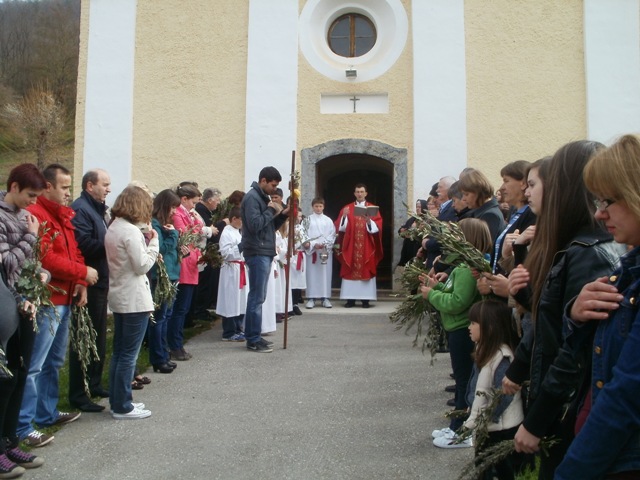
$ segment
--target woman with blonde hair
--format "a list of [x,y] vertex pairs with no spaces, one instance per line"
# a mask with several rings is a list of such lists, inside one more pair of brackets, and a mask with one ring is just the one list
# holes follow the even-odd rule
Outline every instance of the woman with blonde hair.
[[[108,302],[114,316],[113,352],[111,360],[109,375],[111,413],[114,419],[136,419],[149,417],[151,413],[142,403],[133,403],[131,380],[134,376],[135,366],[151,313],[154,309],[153,301],[147,274],[156,261],[159,251],[158,234],[151,226],[152,208],[152,199],[144,189],[136,186],[127,186],[117,198],[111,210],[114,219],[105,236],[105,246],[109,270],[109,285]],[[148,246],[142,230],[149,231],[150,240]]]
[[[616,241],[634,247],[620,260],[620,265],[611,276],[603,276],[584,286],[577,298],[567,308],[567,321],[578,328],[571,328],[565,348],[572,350],[583,343],[582,338],[586,326],[591,325],[596,328],[594,343],[589,345],[592,357],[591,389],[587,397],[576,428],[579,432],[556,472],[556,479],[640,479],[640,395],[640,355],[640,314],[637,299],[640,293],[640,137],[626,134],[610,147],[602,150],[593,157],[585,169],[584,178],[587,188],[595,194],[596,219],[603,222]],[[580,419],[585,417],[586,421],[581,426]]]

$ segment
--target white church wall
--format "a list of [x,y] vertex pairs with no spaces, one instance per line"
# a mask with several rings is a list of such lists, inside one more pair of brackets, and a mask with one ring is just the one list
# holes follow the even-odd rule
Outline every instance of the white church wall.
[[584,0],[584,29],[588,135],[590,139],[606,143],[623,134],[640,132],[640,0]]
[[244,188],[248,189],[252,181],[256,180],[261,169],[266,166],[275,166],[283,176],[282,188],[287,192],[287,182],[291,167],[291,152],[297,148],[296,136],[298,69],[297,27],[298,21],[298,0],[250,0],[247,73]]
[[414,0],[412,4],[413,32],[413,50],[418,53],[413,55],[413,81],[414,85],[413,106],[414,113],[413,196],[407,199],[412,206],[418,198],[427,199],[432,185],[444,176],[456,176],[467,165],[466,90],[464,0]]
[[[88,23],[87,35],[81,35],[86,49],[86,75],[78,83],[78,101],[79,117],[83,122],[76,146],[75,176],[78,180],[90,168],[104,168],[110,173],[113,193],[110,202],[131,181],[132,156],[135,34],[136,30],[136,0],[94,0],[83,4],[83,21]],[[75,181],[75,190],[79,193],[80,181]]]

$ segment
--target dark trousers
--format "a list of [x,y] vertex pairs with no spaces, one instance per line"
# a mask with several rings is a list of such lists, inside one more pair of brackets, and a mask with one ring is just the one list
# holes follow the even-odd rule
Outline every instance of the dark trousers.
[[[474,347],[474,345],[470,338],[468,328],[462,328],[448,333],[449,347],[450,356],[452,365],[456,388],[455,397],[455,410],[464,410],[468,408],[465,397],[467,386],[473,367],[473,361],[471,357]],[[456,430],[460,428],[464,420],[461,418],[452,418],[449,426],[452,430]]]
[[213,268],[207,265],[203,271],[199,273],[197,289],[194,293],[188,317],[187,322],[197,318],[205,318],[207,314],[207,309],[215,306],[217,302],[217,296],[220,272],[220,268]]
[[184,337],[183,330],[185,326],[185,320],[190,306],[192,302],[193,295],[197,286],[189,284],[179,284],[177,294],[173,306],[172,314],[168,318],[166,338],[170,350],[181,350],[183,347],[183,341]]
[[292,289],[292,305],[298,305],[303,303],[303,300],[302,289]]
[[222,333],[223,338],[227,339],[233,337],[234,335],[242,333],[242,327],[244,315],[242,314],[237,316],[231,317],[223,317],[222,319],[223,335]]
[[[87,296],[88,300],[87,307],[93,326],[96,331],[96,344],[99,360],[93,361],[88,365],[86,375],[90,393],[100,390],[106,352],[107,322],[107,303],[108,289],[89,287],[87,290]],[[90,399],[85,391],[83,374],[80,361],[77,352],[74,351],[73,347],[70,342],[69,349],[69,401],[71,405],[76,406],[88,403]],[[75,320],[72,316],[71,322],[75,322]],[[74,323],[73,328],[78,327]]]
[[33,329],[33,322],[23,317],[17,330],[7,343],[6,354],[9,369],[14,376],[10,380],[0,381],[0,454],[4,453],[7,445],[4,440],[7,439],[9,448],[14,448],[19,444],[16,432],[21,405],[35,336]]

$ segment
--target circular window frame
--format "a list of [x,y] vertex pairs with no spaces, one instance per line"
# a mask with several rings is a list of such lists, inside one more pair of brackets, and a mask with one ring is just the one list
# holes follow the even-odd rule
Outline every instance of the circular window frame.
[[[316,71],[333,80],[346,83],[358,83],[374,79],[386,73],[395,63],[404,50],[408,36],[408,20],[406,12],[400,0],[361,0],[348,3],[342,0],[309,0],[302,11],[299,20],[299,35],[300,49],[304,57]],[[333,22],[344,14],[361,14],[371,21],[376,31],[376,41],[371,50],[359,57],[343,57],[333,52],[328,43],[328,32]],[[357,77],[346,77],[346,70],[357,70]]]
[[[340,16],[331,23],[328,30],[326,40],[332,52],[339,56],[346,58],[357,58],[364,55],[373,49],[377,41],[377,31],[374,22],[368,17],[360,13],[349,12]],[[337,26],[338,22],[340,22],[344,19],[349,19],[349,54],[354,53],[354,55],[342,55],[338,53],[332,44],[332,39],[333,31]],[[352,20],[362,19],[368,25],[371,31],[373,39],[373,43],[367,51],[359,55],[355,55],[357,52],[357,44],[358,38],[366,38],[364,37],[358,37],[357,32],[350,30],[355,29],[351,21]]]

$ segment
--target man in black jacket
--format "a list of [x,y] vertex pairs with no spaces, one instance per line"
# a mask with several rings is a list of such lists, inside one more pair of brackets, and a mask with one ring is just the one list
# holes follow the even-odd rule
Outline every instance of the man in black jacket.
[[287,219],[288,208],[283,210],[281,205],[272,201],[269,196],[275,192],[279,183],[282,179],[280,174],[275,167],[264,167],[260,173],[258,182],[253,182],[250,189],[244,197],[241,205],[242,221],[242,238],[241,247],[249,273],[249,291],[245,319],[245,335],[248,349],[258,352],[265,353],[273,352],[272,343],[261,338],[262,318],[262,306],[265,300],[267,289],[268,277],[271,271],[271,264],[276,254],[275,237],[275,232]]
[[[108,392],[101,384],[106,348],[107,310],[107,298],[109,282],[108,268],[104,243],[108,222],[108,208],[104,201],[110,192],[110,175],[102,169],[94,169],[86,172],[82,180],[82,191],[80,197],[73,202],[71,208],[77,213],[72,220],[75,230],[75,235],[78,245],[87,265],[98,270],[99,279],[96,284],[87,288],[87,308],[96,332],[96,344],[99,360],[91,362],[86,371],[90,394],[96,397],[108,398]],[[78,355],[70,342],[69,351],[69,403],[84,412],[101,412],[105,407],[93,402],[85,393],[84,378]]]

